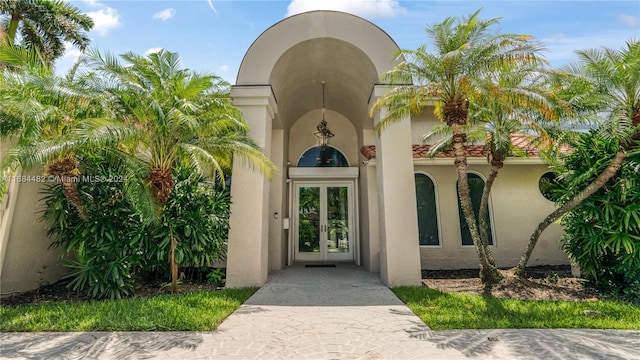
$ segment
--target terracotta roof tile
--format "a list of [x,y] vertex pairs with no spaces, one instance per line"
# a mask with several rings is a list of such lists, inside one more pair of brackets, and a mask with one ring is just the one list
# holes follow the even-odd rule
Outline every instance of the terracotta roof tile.
[[[531,136],[524,134],[511,134],[511,141],[515,148],[519,149],[523,153],[517,155],[524,155],[530,157],[540,157],[540,150],[531,143]],[[419,144],[413,144],[412,146],[413,158],[430,158],[428,153],[431,146],[427,144],[423,145]],[[486,157],[488,152],[484,149],[484,145],[467,145],[467,157]],[[376,149],[375,145],[365,145],[359,151],[368,159],[376,158]],[[455,156],[452,150],[446,150],[448,151],[438,153],[433,157],[440,158],[453,158]]]

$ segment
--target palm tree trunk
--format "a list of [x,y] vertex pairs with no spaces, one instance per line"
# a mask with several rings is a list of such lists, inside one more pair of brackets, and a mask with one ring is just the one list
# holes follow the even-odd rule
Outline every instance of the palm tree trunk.
[[16,13],[14,13],[11,18],[9,24],[7,28],[7,37],[8,43],[9,45],[13,45],[15,41],[15,38],[20,19],[20,15]]
[[481,281],[485,284],[490,284],[499,282],[502,277],[497,268],[489,263],[488,261],[481,242],[471,200],[467,175],[466,140],[466,135],[462,130],[461,124],[452,124],[453,136],[452,146],[455,156],[455,165],[458,176],[458,191],[460,195],[460,205],[471,234],[472,239],[478,256],[480,261],[480,275]]
[[488,241],[489,237],[488,210],[488,201],[491,190],[499,171],[504,166],[502,155],[498,155],[494,154],[491,164],[492,165],[490,173],[485,183],[483,190],[478,217],[479,222],[481,243],[484,249],[487,258],[487,262],[496,268],[495,260],[489,247]]
[[0,25],[0,46],[7,46],[9,45],[8,36],[6,29],[5,30],[4,26]]
[[549,225],[557,220],[562,216],[576,207],[583,201],[601,188],[610,179],[616,174],[626,157],[626,153],[620,148],[615,156],[606,168],[599,174],[595,180],[579,193],[573,197],[570,201],[558,208],[546,217],[538,226],[531,236],[527,248],[515,270],[515,274],[519,276],[524,276],[526,266],[541,234]]
[[85,208],[83,206],[76,180],[72,180],[72,178],[66,177],[61,181],[65,197],[70,204],[75,208],[78,213],[78,215],[84,222],[88,222],[89,218]]
[[80,218],[86,223],[89,219],[87,213],[81,198],[77,183],[77,177],[80,173],[77,160],[70,156],[53,162],[47,167],[47,173],[55,177],[56,181],[61,183],[63,188],[63,192],[67,200],[76,210]]
[[177,291],[178,271],[178,267],[175,261],[176,240],[173,233],[171,226],[170,228],[171,243],[170,246],[170,260],[171,274],[172,278],[171,283],[172,293],[176,293]]
[[[175,186],[175,183],[172,176],[172,169],[158,166],[151,169],[151,171],[147,178],[150,186],[159,203],[159,209],[163,209],[168,201],[170,194]],[[170,223],[169,228],[171,237],[169,258],[171,274],[171,286],[173,294],[177,292],[178,271],[178,267],[175,260],[175,254],[177,243]]]
[[147,178],[152,188],[152,190],[159,202],[160,208],[161,208],[168,202],[169,196],[175,185],[172,175],[172,168],[153,167],[151,171]]

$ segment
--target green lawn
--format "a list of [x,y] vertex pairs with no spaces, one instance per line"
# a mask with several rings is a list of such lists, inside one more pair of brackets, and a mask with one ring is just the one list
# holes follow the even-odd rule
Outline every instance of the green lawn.
[[255,292],[256,288],[245,289],[226,289],[218,291],[197,292],[186,294],[156,296],[151,298],[135,298],[112,301],[94,301],[71,303],[49,303],[12,307],[0,306],[0,332],[19,331],[179,331],[204,331],[213,330]]
[[[213,330],[258,289],[245,289],[226,289],[219,291],[199,292],[175,295],[164,295],[151,298],[138,298],[113,301],[95,301],[71,303],[49,303],[14,307],[0,306],[0,332],[17,331],[204,331]],[[640,330],[640,306],[610,301],[529,301],[491,298],[474,295],[447,293],[423,287],[399,287],[393,289],[394,293],[433,330],[456,329],[527,328],[579,328]],[[585,310],[597,311],[597,315],[584,315]]]
[[[458,329],[528,328],[575,328],[640,330],[640,306],[626,303],[608,301],[530,301],[485,297],[476,295],[448,293],[424,287],[397,287],[392,290],[401,300],[433,330]],[[585,315],[584,310],[597,311],[591,315]]]

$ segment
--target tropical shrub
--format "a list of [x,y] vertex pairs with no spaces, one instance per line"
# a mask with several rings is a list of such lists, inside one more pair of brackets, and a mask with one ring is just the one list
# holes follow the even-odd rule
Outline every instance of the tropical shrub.
[[[145,56],[132,53],[121,54],[119,58],[108,53],[104,54],[91,50],[82,60],[89,70],[87,82],[92,90],[101,96],[108,95],[108,107],[112,112],[104,123],[110,128],[96,133],[118,133],[118,143],[124,146],[119,153],[127,156],[135,167],[145,174],[144,178],[137,177],[153,198],[154,216],[163,212],[175,188],[174,173],[178,167],[188,165],[191,171],[213,180],[222,180],[234,160],[269,177],[276,169],[257,143],[248,136],[248,126],[239,109],[230,102],[229,84],[221,78],[212,74],[201,74],[183,67],[178,54],[163,49]],[[173,235],[174,227],[183,228],[185,236],[190,237],[193,229],[171,221],[163,214],[163,224],[169,231],[169,253],[172,291],[176,293],[179,274],[176,256],[180,256],[177,246],[180,240]]]
[[78,186],[90,220],[86,222],[82,220],[64,196],[61,184],[50,185],[45,191],[44,200],[46,207],[42,217],[49,227],[49,236],[56,238],[52,246],[61,246],[69,256],[64,265],[71,270],[67,276],[70,280],[68,286],[73,290],[86,292],[90,296],[98,298],[120,298],[133,295],[135,281],[141,278],[166,273],[171,230],[178,241],[176,252],[176,260],[179,266],[205,266],[224,256],[227,236],[230,200],[229,192],[202,182],[202,177],[190,174],[189,169],[181,168],[175,174],[176,186],[163,210],[160,222],[147,224],[137,212],[125,193],[126,182],[116,173],[119,166],[107,157],[95,157],[81,161],[87,165],[83,172],[84,177],[78,177]]
[[[71,279],[67,287],[85,292],[92,297],[118,298],[133,295],[135,275],[144,268],[146,248],[144,239],[148,237],[147,230],[129,202],[124,195],[123,184],[106,161],[98,158],[93,161],[87,161],[86,182],[79,176],[77,184],[90,221],[85,222],[78,216],[76,208],[71,205],[64,196],[62,184],[58,183],[49,186],[44,192],[45,209],[42,218],[49,227],[48,234],[55,239],[52,245],[62,247],[69,256],[63,264],[71,270],[65,277]],[[88,181],[90,175],[94,180],[99,176],[113,181]]]
[[218,285],[222,285],[223,284],[223,280],[226,276],[225,271],[219,268],[215,268],[208,272],[207,277],[207,282]]
[[214,263],[226,254],[226,242],[228,235],[228,231],[230,211],[230,192],[204,182],[204,177],[193,173],[187,168],[180,168],[174,172],[176,185],[163,209],[163,218],[159,226],[153,228],[148,246],[150,258],[150,269],[162,271],[168,270],[166,265],[170,250],[171,234],[179,241],[176,247],[176,263],[182,267],[199,267]]
[[[595,286],[615,296],[634,301],[640,301],[640,190],[640,152],[636,151],[629,153],[625,162],[615,176],[608,181],[604,186],[563,217],[561,221],[566,233],[562,240],[564,250],[580,265],[585,277],[591,280]],[[574,146],[574,151],[566,158],[565,165],[567,170],[561,179],[565,189],[560,202],[569,200],[578,189],[582,189],[594,179],[616,153],[619,145],[614,141],[603,140],[595,131],[582,136]]]

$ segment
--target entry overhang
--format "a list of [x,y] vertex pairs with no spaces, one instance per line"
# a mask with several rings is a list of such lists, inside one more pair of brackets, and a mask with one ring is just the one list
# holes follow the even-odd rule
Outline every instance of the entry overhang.
[[318,168],[306,167],[291,167],[288,174],[290,179],[323,179],[327,178],[336,179],[356,179],[359,175],[359,167],[353,167]]

